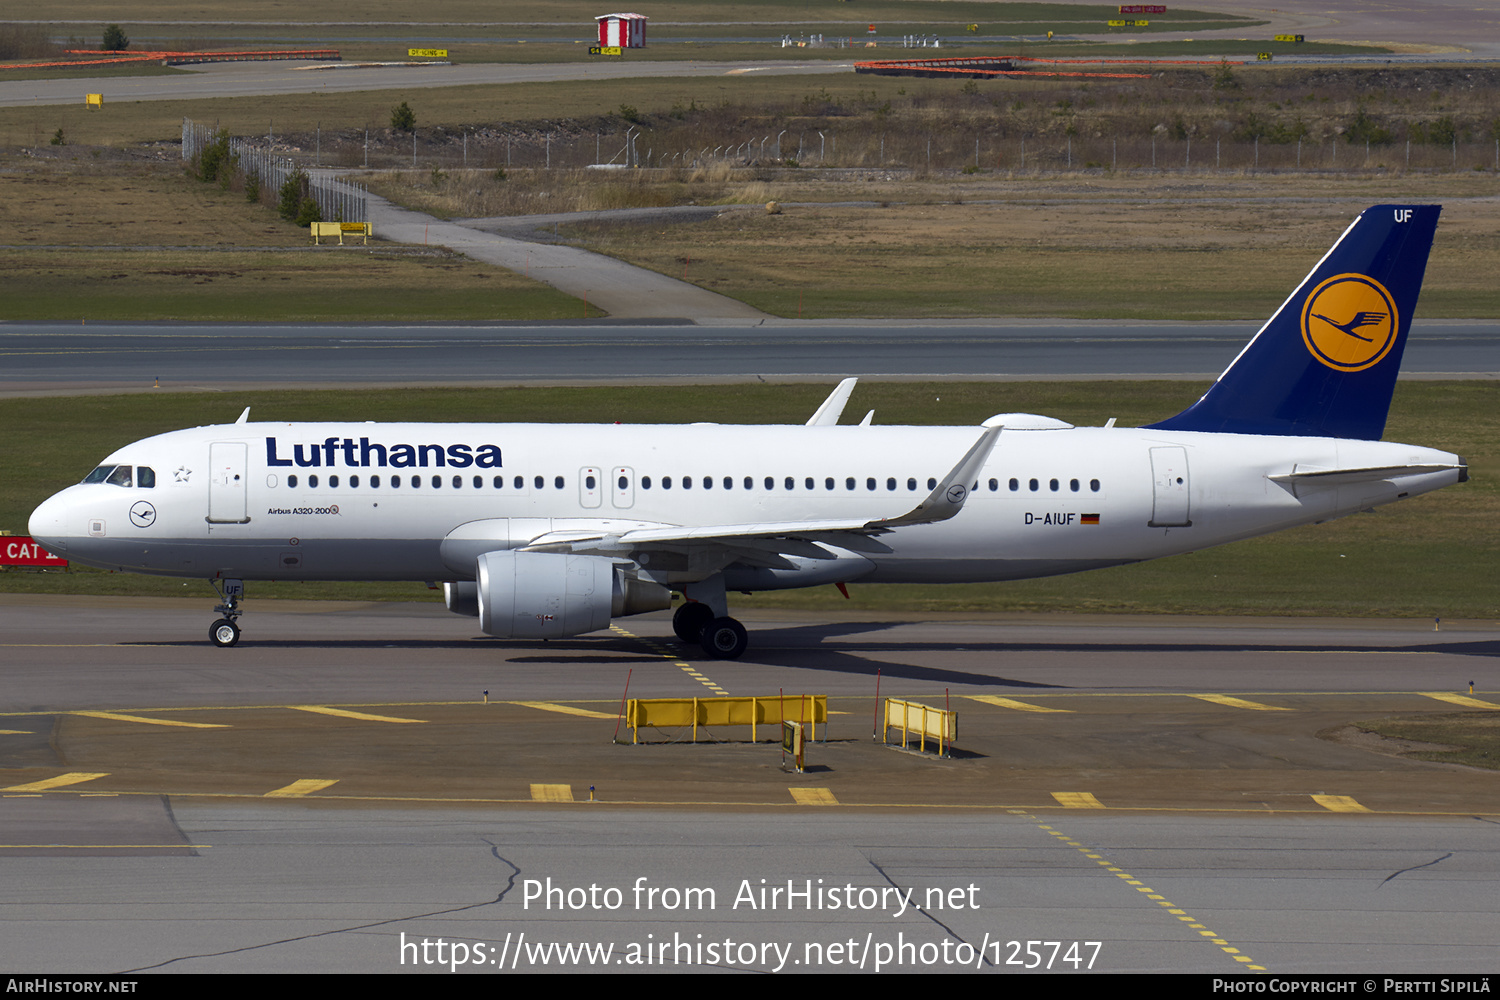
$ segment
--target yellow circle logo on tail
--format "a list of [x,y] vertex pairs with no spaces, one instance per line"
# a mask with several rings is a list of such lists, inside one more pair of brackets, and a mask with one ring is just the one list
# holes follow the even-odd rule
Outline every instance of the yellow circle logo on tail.
[[1337,371],[1350,372],[1361,371],[1373,366],[1383,359],[1395,343],[1399,320],[1394,302],[1389,292],[1374,279],[1358,274],[1343,274],[1325,280],[1307,297],[1302,313],[1301,326],[1303,339],[1310,352],[1323,364]]

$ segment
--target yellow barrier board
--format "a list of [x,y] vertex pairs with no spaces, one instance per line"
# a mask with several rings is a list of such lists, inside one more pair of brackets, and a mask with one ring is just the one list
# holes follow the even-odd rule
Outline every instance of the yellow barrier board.
[[616,46],[591,46],[589,50],[589,55],[622,56],[622,47]]
[[412,48],[408,50],[408,58],[448,58],[448,50],[444,49],[422,49]]
[[885,732],[887,736],[892,728],[899,728],[902,732],[901,746],[906,748],[909,736],[916,736],[919,742],[919,749],[925,751],[926,741],[930,738],[936,741],[940,755],[950,748],[956,739],[957,713],[936,709],[919,703],[887,698],[885,704]]
[[326,237],[331,239],[337,237],[339,245],[344,245],[344,233],[363,235],[365,245],[373,231],[370,223],[313,222],[310,226],[311,237],[315,245],[321,245],[321,238]]
[[647,699],[630,699],[627,704],[627,724],[632,730],[632,743],[639,742],[639,729],[692,727],[695,742],[698,727],[751,726],[753,741],[757,740],[759,725],[780,726],[783,721],[788,720],[810,725],[810,736],[816,739],[816,723],[827,723],[827,696],[778,696],[767,697]]
[[102,108],[103,98],[103,94],[86,94],[86,106],[93,108]]

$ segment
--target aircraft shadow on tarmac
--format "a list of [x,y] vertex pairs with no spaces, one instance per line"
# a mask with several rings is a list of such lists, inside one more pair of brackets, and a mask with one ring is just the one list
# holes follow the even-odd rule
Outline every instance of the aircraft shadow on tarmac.
[[[1072,685],[1035,682],[986,673],[870,659],[882,655],[985,654],[1000,658],[1010,655],[1046,653],[1133,654],[1166,653],[1212,654],[1240,653],[1438,653],[1461,656],[1500,657],[1500,641],[1424,642],[1405,645],[1382,645],[1357,643],[1131,642],[1026,641],[990,642],[882,641],[879,637],[892,623],[885,621],[827,623],[759,630],[755,657],[732,667],[737,670],[758,665],[841,674],[888,677],[914,681],[983,687],[1067,690]],[[554,640],[543,646],[484,636],[444,639],[255,640],[252,647],[271,650],[352,649],[403,649],[473,651],[482,644],[519,652],[506,658],[504,663],[576,665],[643,664],[664,662],[661,653],[641,653],[638,640],[614,636]],[[695,662],[702,659],[696,648],[668,640],[672,650]],[[123,644],[122,645],[199,646],[199,640]],[[845,643],[838,641],[850,635],[871,636],[870,640]]]

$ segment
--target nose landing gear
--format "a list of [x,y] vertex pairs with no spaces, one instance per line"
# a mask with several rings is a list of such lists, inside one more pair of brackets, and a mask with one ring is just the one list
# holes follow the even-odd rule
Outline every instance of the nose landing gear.
[[217,581],[209,581],[221,598],[221,603],[213,609],[223,616],[211,624],[209,635],[210,641],[216,646],[224,648],[235,646],[240,639],[241,631],[235,620],[243,613],[239,609],[239,602],[244,593],[243,580],[225,579],[221,588]]

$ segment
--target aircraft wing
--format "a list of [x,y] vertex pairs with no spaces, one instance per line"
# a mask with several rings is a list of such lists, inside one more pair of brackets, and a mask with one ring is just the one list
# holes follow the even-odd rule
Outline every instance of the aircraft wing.
[[617,555],[644,549],[680,549],[697,545],[729,546],[749,545],[758,549],[805,556],[813,541],[825,541],[845,548],[870,549],[870,537],[898,528],[952,519],[960,512],[971,490],[971,484],[990,454],[1003,428],[997,425],[986,429],[943,480],[916,507],[896,516],[690,526],[645,527],[615,532],[554,531],[534,539],[524,548],[535,551],[567,551]]

